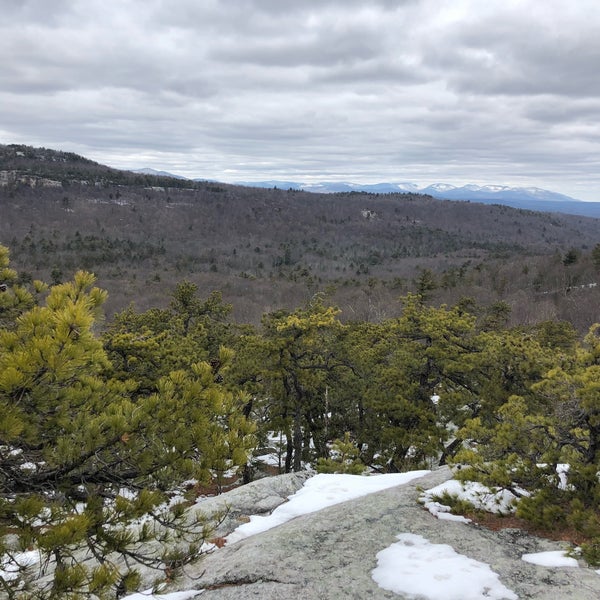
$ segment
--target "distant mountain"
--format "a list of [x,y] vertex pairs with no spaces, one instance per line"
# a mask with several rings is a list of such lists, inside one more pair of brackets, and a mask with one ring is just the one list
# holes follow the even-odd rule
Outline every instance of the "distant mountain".
[[388,183],[366,184],[358,184],[346,182],[330,182],[300,183],[291,181],[273,180],[268,181],[248,182],[237,182],[237,184],[251,187],[287,189],[293,189],[307,191],[314,193],[333,193],[356,192],[381,193],[407,193],[405,192],[419,193],[419,188],[415,184],[409,183]]
[[521,209],[549,212],[555,212],[600,218],[600,202],[584,202],[568,196],[536,187],[512,187],[501,185],[492,185],[480,186],[471,184],[460,187],[456,187],[448,184],[435,184],[419,190],[420,193],[428,194],[438,199],[457,200],[483,203],[488,204],[499,204]]
[[[0,144],[0,186],[11,181],[44,186],[61,186],[63,181],[106,184],[195,189],[203,189],[206,184],[214,184],[222,190],[227,184],[205,179],[191,179],[165,171],[145,168],[132,171],[110,168],[73,153],[13,144],[7,145]],[[535,187],[511,187],[503,185],[490,185],[482,186],[471,184],[459,187],[445,183],[437,183],[424,187],[408,182],[361,184],[349,182],[320,182],[302,183],[286,180],[269,180],[253,182],[246,181],[238,183],[247,187],[287,190],[302,190],[314,193],[349,193],[396,194],[407,193],[428,195],[437,199],[442,199],[504,205],[519,209],[568,214],[600,218],[600,202],[584,202],[561,194]]]
[[[20,145],[0,145],[0,244],[10,247],[11,263],[26,280],[66,281],[79,268],[96,274],[100,286],[110,292],[105,309],[109,316],[135,302],[137,311],[170,304],[174,287],[183,280],[193,281],[203,291],[222,290],[224,302],[231,303],[240,322],[259,324],[264,313],[282,308],[293,311],[320,290],[328,290],[328,300],[342,309],[349,319],[384,319],[401,313],[400,296],[415,291],[426,269],[432,273],[436,287],[430,300],[451,305],[468,296],[481,308],[499,300],[514,306],[514,323],[532,323],[551,314],[558,319],[572,321],[581,333],[597,320],[598,295],[598,276],[591,253],[598,242],[598,220],[564,214],[565,206],[589,208],[592,203],[540,200],[541,193],[531,195],[537,211],[516,210],[502,205],[490,187],[488,193],[495,205],[465,201],[439,200],[430,195],[413,193],[420,188],[410,183],[378,183],[360,191],[361,185],[343,182],[336,187],[348,193],[320,194],[296,190],[301,186],[293,181],[263,181],[264,189],[213,182],[201,182],[110,168],[75,154]],[[456,188],[440,183],[429,191],[445,196]],[[327,185],[305,187],[327,191]],[[474,185],[460,193],[480,191]]]
[[481,186],[470,184],[461,187],[457,187],[447,184],[435,184],[419,189],[420,193],[426,193],[438,198],[477,201],[482,202],[502,200],[526,201],[533,200],[559,202],[581,202],[571,197],[561,194],[535,187],[512,187],[501,185],[489,185]]
[[183,176],[177,175],[166,171],[151,169],[153,168],[142,168],[140,169],[131,170],[131,172],[140,174],[157,176],[162,177],[166,177],[184,180],[187,180],[188,178]]
[[327,182],[305,183],[270,180],[258,182],[239,182],[239,184],[254,187],[304,190],[315,193],[325,193],[362,192],[386,194],[393,193],[405,193],[426,194],[438,199],[466,201],[488,204],[500,204],[516,208],[546,212],[558,212],[600,218],[600,202],[584,202],[568,196],[536,187],[513,187],[502,185],[488,185],[482,186],[471,184],[458,187],[447,183],[437,183],[424,187],[420,187],[410,182],[392,183],[361,184],[345,182]]
[[495,201],[509,199],[517,201],[532,200],[563,202],[581,202],[571,197],[536,187],[511,187],[503,185],[489,185],[481,186],[473,184],[469,184],[459,187],[444,183],[437,183],[424,187],[420,187],[410,182],[365,184],[344,182],[329,182],[301,183],[290,181],[269,180],[256,182],[238,182],[238,184],[252,187],[290,189],[298,189],[319,193],[360,192],[383,193],[397,193],[407,192],[425,194],[442,199],[468,200],[484,202],[491,200]]

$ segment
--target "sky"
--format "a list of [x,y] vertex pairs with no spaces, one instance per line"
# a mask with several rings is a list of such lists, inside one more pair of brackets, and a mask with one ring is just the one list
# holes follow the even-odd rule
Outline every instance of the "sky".
[[233,182],[271,179],[296,181],[409,182],[424,185],[437,182],[538,186],[585,200],[600,201],[600,2],[593,0],[222,0],[0,0],[3,18],[0,23],[0,143],[16,143],[72,151],[116,168],[154,168],[185,176]]

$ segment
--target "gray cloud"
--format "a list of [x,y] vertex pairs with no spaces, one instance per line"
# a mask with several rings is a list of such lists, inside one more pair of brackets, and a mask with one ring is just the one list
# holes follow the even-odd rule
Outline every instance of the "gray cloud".
[[273,178],[435,181],[524,184],[545,187],[583,198],[600,200],[600,80],[595,73],[600,62],[600,5],[594,0],[563,1],[445,0],[374,1],[346,0],[309,0],[301,2],[274,0],[55,0],[4,0],[0,37],[1,140],[73,150],[117,167],[151,166],[193,176],[230,180]]

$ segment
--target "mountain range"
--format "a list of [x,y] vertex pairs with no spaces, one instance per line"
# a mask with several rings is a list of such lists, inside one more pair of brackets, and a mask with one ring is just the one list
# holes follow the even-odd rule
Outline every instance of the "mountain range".
[[331,182],[301,183],[290,181],[269,180],[254,182],[238,182],[242,185],[265,188],[294,189],[318,193],[337,193],[362,192],[383,194],[400,193],[426,194],[438,199],[452,200],[504,205],[516,208],[546,212],[556,212],[600,218],[600,202],[584,202],[566,195],[535,187],[512,187],[504,185],[483,185],[467,184],[460,187],[445,183],[437,183],[422,187],[410,182],[363,184],[344,182]]
[[[335,181],[304,183],[286,180],[267,180],[263,181],[240,181],[235,184],[251,187],[300,190],[316,193],[341,193],[362,192],[379,194],[402,193],[425,194],[438,199],[453,200],[505,205],[516,208],[546,212],[555,212],[600,218],[600,202],[585,202],[563,194],[536,187],[513,187],[505,185],[484,185],[468,184],[459,187],[445,183],[437,183],[426,186],[419,186],[410,182],[365,184]],[[163,171],[145,168],[132,171],[136,173],[160,176],[166,176],[182,179],[186,178]],[[204,181],[199,178],[192,181]]]
[[238,182],[242,185],[261,187],[273,187],[299,189],[306,191],[321,193],[333,193],[357,191],[375,193],[412,193],[427,194],[437,198],[446,199],[478,201],[505,199],[512,199],[520,201],[529,200],[561,202],[581,202],[574,198],[554,192],[534,187],[511,187],[503,185],[489,185],[481,186],[473,184],[469,184],[459,187],[444,183],[436,183],[422,188],[410,182],[394,183],[363,184],[340,182],[296,183],[298,182],[271,180],[273,181],[247,182]]

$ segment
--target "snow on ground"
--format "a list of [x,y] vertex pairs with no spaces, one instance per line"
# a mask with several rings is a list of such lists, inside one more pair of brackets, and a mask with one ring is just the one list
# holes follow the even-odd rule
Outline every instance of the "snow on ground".
[[[320,474],[308,479],[300,490],[288,498],[288,502],[278,507],[268,516],[250,516],[250,522],[242,525],[226,538],[229,544],[280,525],[296,517],[317,511],[333,505],[392,487],[405,484],[430,472],[426,470],[405,473],[367,476],[340,474]],[[168,594],[154,594],[150,590],[127,596],[122,600],[187,600],[202,590],[193,590]]]
[[0,576],[6,581],[13,580],[18,577],[19,570],[26,567],[31,566],[40,562],[40,552],[33,550],[14,554],[11,560],[7,557],[0,557]]
[[477,482],[461,482],[457,480],[451,479],[435,487],[424,491],[419,500],[431,514],[440,519],[453,520],[467,523],[471,521],[459,515],[450,514],[451,508],[435,500],[446,494],[460,500],[469,502],[477,509],[500,514],[509,514],[514,512],[517,497],[508,490],[494,491]]
[[278,453],[274,452],[273,453],[265,454],[255,457],[256,461],[268,466],[281,467],[284,461]]
[[413,479],[421,477],[431,471],[425,470],[404,473],[368,476],[341,474],[319,474],[307,480],[302,488],[289,498],[287,502],[279,506],[269,516],[251,516],[249,522],[242,525],[229,535],[226,541],[230,544],[252,535],[271,529],[301,515],[318,511],[327,507],[385,489],[408,483]]
[[420,535],[405,533],[397,536],[398,541],[377,554],[378,565],[372,572],[372,578],[382,588],[398,594],[406,594],[427,600],[518,600],[517,595],[502,584],[497,575],[487,564],[479,562],[458,553],[450,546],[445,544],[433,544]]
[[451,513],[451,507],[440,503],[436,501],[425,501],[424,506],[432,515],[441,520],[446,520],[459,522],[466,523],[470,523],[472,520],[461,515],[456,515]]
[[[406,533],[398,536],[398,542],[377,554],[378,566],[372,572],[372,577],[380,587],[397,593],[419,595],[428,600],[516,600],[517,596],[501,584],[489,566],[459,554],[449,545],[433,544],[421,536]],[[340,474],[318,474],[307,480],[302,488],[267,516],[251,516],[249,522],[239,527],[226,538],[229,544],[275,527],[304,514],[312,513],[333,505],[389,488],[405,484],[428,473],[427,469],[405,473],[367,476]],[[450,518],[447,508],[432,499],[446,492],[491,512],[510,512],[515,497],[507,491],[494,493],[480,484],[451,480],[424,492],[420,499],[438,518]],[[202,590],[181,591],[167,594],[152,594],[151,590],[127,596],[124,600],[189,600]],[[576,566],[577,561],[558,553],[548,552],[535,555],[524,555],[522,559],[531,562],[535,560],[546,561],[545,566]],[[5,570],[4,575],[11,569],[7,563],[1,565]],[[33,562],[40,559],[36,556],[26,557]]]
[[578,562],[575,558],[567,556],[564,551],[547,551],[537,553],[525,554],[521,557],[523,561],[542,566],[549,567],[579,567]]

